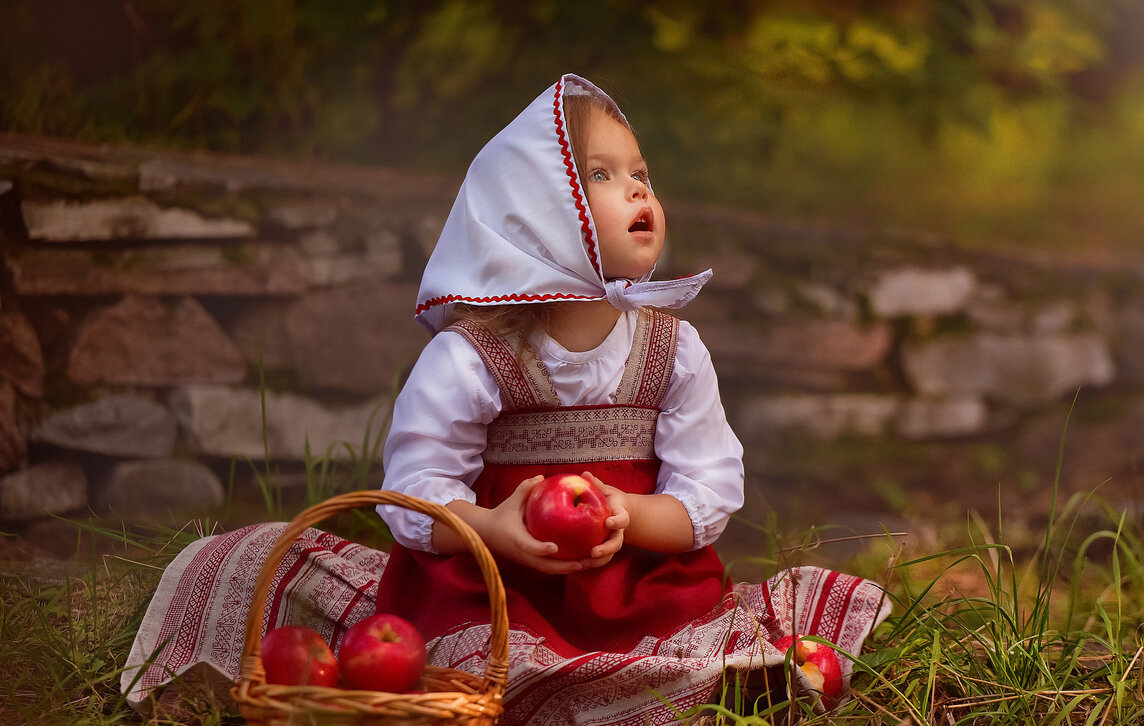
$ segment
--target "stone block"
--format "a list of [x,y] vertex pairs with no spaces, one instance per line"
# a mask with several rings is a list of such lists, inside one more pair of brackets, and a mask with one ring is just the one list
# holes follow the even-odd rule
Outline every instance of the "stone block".
[[96,310],[84,324],[69,355],[67,374],[72,383],[82,386],[109,384],[151,386],[169,386],[192,382],[237,383],[246,377],[246,362],[238,346],[198,302],[188,296],[169,306],[159,299],[131,296],[112,306]]
[[859,315],[858,305],[853,299],[830,285],[810,282],[803,284],[797,285],[795,292],[799,301],[811,306],[825,316],[850,321],[856,321]]
[[120,462],[114,466],[106,482],[92,499],[95,506],[132,523],[176,523],[209,514],[225,503],[225,489],[217,476],[208,466],[194,460],[176,459],[151,459]]
[[893,342],[893,333],[889,323],[879,322],[863,325],[845,320],[812,318],[803,320],[789,319],[766,327],[723,320],[705,321],[699,331],[714,359],[725,361],[733,368],[745,367],[763,376],[771,375],[775,369],[788,369],[824,371],[860,371],[875,368],[885,360]]
[[[348,457],[340,442],[360,448],[372,417],[371,435],[377,436],[381,431],[389,411],[389,399],[378,398],[359,405],[338,407],[326,406],[313,399],[293,394],[266,391],[266,434],[270,459],[304,460],[307,439],[312,456],[324,456],[332,445],[331,455],[343,459]],[[178,389],[172,396],[171,405],[186,433],[188,444],[196,454],[223,457],[241,456],[256,460],[264,460],[262,408],[259,390],[221,386],[199,385]]]
[[373,253],[352,253],[313,258],[306,261],[307,279],[310,287],[318,288],[383,281],[398,275],[402,268],[402,257],[399,249],[391,249]]
[[979,327],[1000,333],[1013,334],[1049,335],[1067,333],[1076,329],[1080,318],[1078,306],[1073,301],[1063,300],[1013,301],[997,295],[978,295],[967,307],[968,319]]
[[104,182],[120,182],[133,183],[137,177],[136,165],[130,152],[117,154],[109,153],[109,147],[70,140],[62,137],[49,137],[18,134],[6,134],[0,142],[0,165],[10,166],[18,169],[34,167],[61,171],[68,176],[77,176]]
[[1056,300],[1043,303],[1032,317],[1030,323],[1030,330],[1035,335],[1049,335],[1068,332],[1076,327],[1079,316],[1077,304],[1067,300]]
[[1115,378],[1115,367],[1108,345],[1098,334],[1086,333],[1038,337],[1026,336],[1005,336],[992,333],[952,336],[903,345],[903,365],[911,386],[919,393],[934,396],[957,395],[981,396],[1021,406],[1036,405],[1051,402],[1084,386],[1105,386]]
[[338,237],[326,230],[319,229],[302,233],[297,236],[297,245],[306,256],[319,258],[335,256],[343,249]]
[[337,220],[338,214],[338,208],[336,204],[330,202],[310,201],[283,203],[272,206],[267,213],[267,219],[270,223],[288,230],[312,229],[329,226]]
[[763,440],[781,431],[797,431],[807,433],[826,439],[833,439],[846,434],[854,434],[867,437],[885,436],[890,430],[902,402],[897,396],[874,394],[845,394],[827,395],[805,394],[787,394],[753,398],[738,408],[737,431],[745,441]]
[[879,275],[869,292],[870,307],[876,316],[890,318],[896,317],[948,315],[962,311],[973,295],[978,283],[976,275],[963,265],[943,269],[926,269],[915,267],[906,267],[885,272]]
[[7,379],[24,395],[34,398],[42,397],[44,389],[45,365],[39,339],[33,327],[25,315],[14,309],[0,310],[0,377]]
[[84,507],[88,504],[86,475],[82,467],[77,463],[65,461],[53,461],[37,464],[0,478],[0,520],[12,522],[26,521],[39,518],[49,514],[63,514]]
[[764,335],[758,360],[761,365],[771,365],[841,370],[867,370],[875,367],[885,360],[893,341],[892,327],[883,322],[861,325],[840,319],[812,319],[786,323],[773,326]]
[[15,286],[20,296],[180,295],[243,296],[300,294],[308,288],[310,273],[300,255],[290,246],[244,243],[239,248],[190,244],[172,244],[140,249],[102,251],[98,256],[86,250],[24,250],[8,259]]
[[289,337],[286,326],[286,315],[291,303],[284,299],[266,299],[244,306],[233,319],[229,327],[229,334],[252,365],[260,364],[267,370],[291,368],[295,359],[292,342]]
[[174,449],[177,436],[177,423],[171,411],[163,405],[143,396],[121,394],[108,396],[93,402],[53,413],[31,432],[32,440],[68,449],[91,452],[109,456],[146,457],[168,457]]
[[894,426],[896,432],[903,438],[917,440],[966,436],[980,433],[988,424],[988,409],[982,398],[971,396],[956,396],[945,398],[913,398],[905,400],[897,414]]
[[1132,298],[1125,301],[1115,309],[1113,326],[1115,338],[1114,352],[1119,378],[1125,382],[1135,384],[1144,383],[1144,298]]
[[0,474],[6,473],[23,465],[27,458],[27,445],[25,436],[16,419],[16,399],[15,390],[11,383],[4,381],[0,381]]
[[135,196],[116,199],[103,199],[79,202],[66,200],[48,201],[24,200],[22,207],[25,224],[30,239],[54,242],[100,241],[128,239],[239,239],[251,237],[255,230],[249,222],[232,218],[210,218],[189,209],[161,207],[146,197]]
[[292,368],[306,387],[358,393],[389,391],[400,373],[415,361],[426,341],[425,332],[412,320],[412,308],[416,293],[415,285],[378,282],[370,286],[315,292],[281,304],[270,302],[250,307],[238,315],[231,327],[234,338],[250,361],[256,361],[260,350],[264,366]]
[[363,393],[391,390],[400,371],[414,362],[427,340],[424,330],[411,318],[416,292],[414,285],[378,283],[370,286],[331,290],[300,298],[287,309],[285,324],[294,357],[294,366],[303,382],[311,387]]

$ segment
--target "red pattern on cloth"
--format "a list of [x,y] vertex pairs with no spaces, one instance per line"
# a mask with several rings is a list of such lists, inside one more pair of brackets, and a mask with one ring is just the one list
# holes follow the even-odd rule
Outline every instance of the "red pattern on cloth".
[[[238,675],[245,627],[258,572],[285,523],[272,523],[245,527],[224,534],[203,538],[186,547],[168,566],[151,601],[130,652],[120,686],[134,707],[141,707],[149,691],[198,666],[205,666],[233,680]],[[294,624],[314,627],[331,643],[339,643],[345,627],[376,612],[377,577],[388,555],[312,528],[294,543],[275,574],[264,610],[265,628]]]
[[[644,637],[626,653],[591,653],[566,659],[535,633],[513,628],[509,635],[510,664],[503,726],[543,723],[555,726],[630,726],[673,723],[676,717],[665,701],[680,711],[705,703],[720,685],[726,669],[746,670],[782,663],[783,655],[768,643],[791,632],[824,636],[855,656],[873,627],[889,613],[890,604],[876,583],[807,566],[783,571],[761,584],[737,584],[710,616],[661,638]],[[272,522],[202,539],[187,547],[168,567],[144,619],[120,683],[132,706],[146,710],[151,690],[194,667],[206,667],[229,681],[238,677],[244,625],[257,571],[284,525]],[[314,530],[307,530],[283,561],[274,580],[274,588],[283,593],[277,608],[267,616],[266,627],[288,624],[308,625],[336,644],[346,628],[372,614],[378,574],[385,566],[387,554]],[[429,643],[429,664],[483,674],[489,653],[489,625],[485,623],[457,630]],[[817,613],[833,610],[842,614],[826,631],[817,629],[827,623]],[[161,633],[182,635],[183,648],[175,650]],[[849,659],[840,661],[847,684],[852,669]],[[226,620],[231,628],[216,627]],[[210,572],[199,568],[209,562]]]

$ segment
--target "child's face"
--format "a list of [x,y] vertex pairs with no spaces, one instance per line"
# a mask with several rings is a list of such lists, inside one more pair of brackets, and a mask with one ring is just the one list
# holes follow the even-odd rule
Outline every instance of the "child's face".
[[608,279],[621,278],[637,279],[650,272],[662,252],[666,228],[666,222],[662,208],[649,187],[646,163],[632,133],[622,124],[600,110],[590,115],[584,160],[585,166],[581,176],[596,229],[604,277]]

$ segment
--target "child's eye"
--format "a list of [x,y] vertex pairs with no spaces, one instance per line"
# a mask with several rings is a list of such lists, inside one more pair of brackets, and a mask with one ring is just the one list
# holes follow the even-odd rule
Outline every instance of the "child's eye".
[[589,173],[588,177],[589,181],[598,182],[608,181],[608,175],[604,170],[600,169],[594,169]]
[[645,170],[639,170],[632,173],[632,177],[638,181],[646,185],[649,183],[649,173]]

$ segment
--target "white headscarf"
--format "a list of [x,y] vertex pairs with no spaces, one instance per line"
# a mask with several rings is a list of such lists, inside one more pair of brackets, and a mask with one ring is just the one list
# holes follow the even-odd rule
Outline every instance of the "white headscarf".
[[529,105],[479,152],[470,166],[422,278],[415,318],[433,334],[442,328],[453,303],[508,304],[563,300],[606,300],[623,311],[645,305],[674,308],[687,304],[711,276],[711,271],[668,281],[649,282],[650,273],[639,280],[604,280],[595,229],[575,164],[564,118],[564,95],[591,94],[618,111],[613,100],[590,82],[569,73]]

